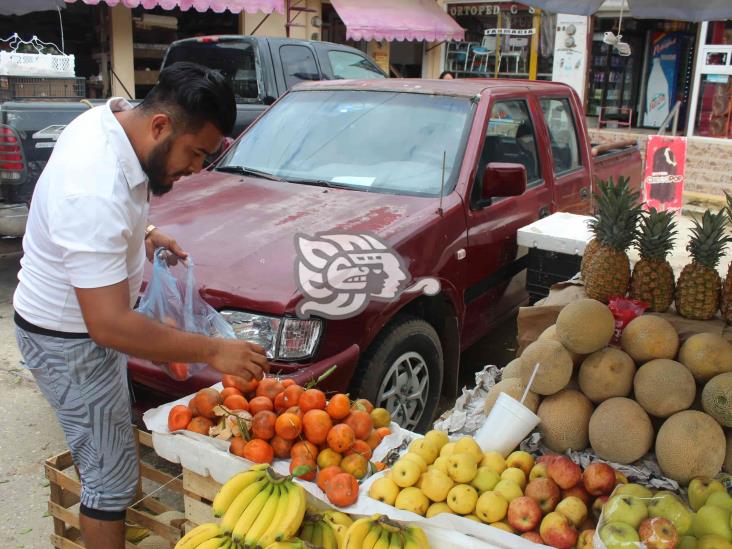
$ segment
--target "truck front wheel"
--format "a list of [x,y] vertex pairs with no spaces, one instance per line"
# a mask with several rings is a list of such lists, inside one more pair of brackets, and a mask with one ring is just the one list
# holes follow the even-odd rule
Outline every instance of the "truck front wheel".
[[363,358],[354,385],[356,395],[370,400],[377,407],[384,407],[391,413],[392,419],[402,427],[414,431],[423,432],[429,428],[437,410],[443,377],[443,352],[438,334],[432,326],[422,319],[406,318],[387,328],[379,335]]

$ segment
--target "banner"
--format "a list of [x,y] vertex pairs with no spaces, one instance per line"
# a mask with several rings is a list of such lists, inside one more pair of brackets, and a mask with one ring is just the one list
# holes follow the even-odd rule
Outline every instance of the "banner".
[[653,207],[660,211],[671,210],[678,211],[682,209],[687,142],[685,137],[651,135],[648,140],[646,154],[644,181],[645,209]]
[[552,80],[571,85],[579,95],[584,102],[587,70],[587,59],[588,17],[574,15],[558,14],[557,16],[553,65]]

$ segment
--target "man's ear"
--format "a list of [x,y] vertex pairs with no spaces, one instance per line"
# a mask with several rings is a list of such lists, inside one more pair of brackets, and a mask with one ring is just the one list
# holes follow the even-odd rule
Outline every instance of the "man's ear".
[[172,133],[172,122],[169,116],[163,113],[159,113],[151,117],[150,126],[151,136],[156,140],[167,137],[168,135]]

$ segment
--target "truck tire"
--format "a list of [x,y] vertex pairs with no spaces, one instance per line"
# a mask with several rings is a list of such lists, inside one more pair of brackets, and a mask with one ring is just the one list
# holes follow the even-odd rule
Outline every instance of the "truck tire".
[[378,336],[362,359],[352,385],[352,395],[368,399],[377,407],[384,407],[392,414],[392,419],[402,427],[417,432],[423,432],[430,428],[439,402],[443,377],[443,352],[439,336],[433,327],[425,321],[414,317],[403,317],[388,327]]

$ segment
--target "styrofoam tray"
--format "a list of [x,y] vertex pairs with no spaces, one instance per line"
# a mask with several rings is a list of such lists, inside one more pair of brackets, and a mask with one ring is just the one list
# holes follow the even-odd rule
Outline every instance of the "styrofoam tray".
[[560,212],[538,220],[533,223],[522,228],[517,231],[517,242],[520,246],[573,255],[582,255],[587,244],[592,238],[592,234],[589,229],[588,222],[592,217]]

